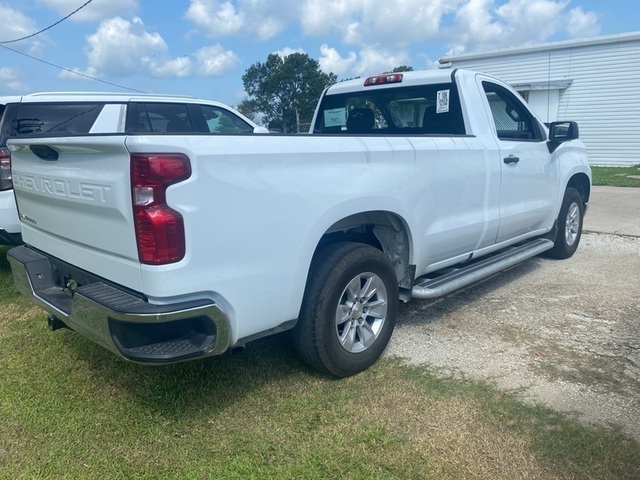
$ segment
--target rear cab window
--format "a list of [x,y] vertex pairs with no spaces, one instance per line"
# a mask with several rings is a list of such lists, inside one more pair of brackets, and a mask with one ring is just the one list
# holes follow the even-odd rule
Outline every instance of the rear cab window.
[[253,126],[249,124],[233,113],[223,108],[211,105],[148,102],[148,103],[133,102],[129,105],[126,131],[130,134],[161,133],[174,134],[219,134],[223,135],[236,134],[253,134]]
[[[254,127],[232,112],[220,106],[173,102],[120,102],[116,103],[100,102],[25,102],[7,104],[0,130],[0,145],[6,145],[6,140],[11,137],[66,136],[77,136],[93,134],[216,134],[222,135],[237,134],[253,134]],[[124,114],[126,106],[126,125]]]
[[443,135],[462,135],[466,133],[461,107],[456,85],[452,83],[448,83],[367,90],[340,94],[331,94],[324,97],[320,106],[314,127],[314,133],[347,134],[401,135],[420,135],[424,134]]
[[7,105],[0,129],[0,144],[6,145],[6,140],[10,137],[41,136],[67,136],[88,134],[102,111],[105,103],[90,103],[16,103]]

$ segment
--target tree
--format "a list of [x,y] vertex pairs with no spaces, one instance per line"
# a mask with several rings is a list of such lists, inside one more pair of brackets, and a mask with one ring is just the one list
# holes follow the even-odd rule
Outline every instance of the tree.
[[318,61],[310,58],[307,54],[293,53],[283,58],[277,54],[270,54],[264,63],[257,62],[248,68],[242,78],[244,87],[249,97],[239,105],[239,109],[242,113],[251,118],[261,117],[272,128],[279,128],[285,133],[293,131],[300,131],[300,125],[304,123],[310,123],[318,99],[325,88],[336,81],[337,76],[332,73],[327,74],[321,71]]
[[407,72],[415,70],[412,68],[414,67],[404,65],[400,65],[402,66],[395,67],[392,72],[392,73]]

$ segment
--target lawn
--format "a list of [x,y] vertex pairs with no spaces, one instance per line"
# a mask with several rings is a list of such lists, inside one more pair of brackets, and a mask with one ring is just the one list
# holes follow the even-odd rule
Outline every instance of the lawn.
[[363,374],[343,380],[328,379],[308,369],[297,357],[286,334],[251,343],[244,353],[162,367],[146,367],[127,363],[70,331],[47,332],[44,313],[13,290],[4,248],[0,248],[0,479],[45,478],[156,479],[160,478],[361,479],[567,479],[571,478],[640,479],[640,445],[610,430],[584,426],[543,407],[525,405],[486,385],[440,377],[427,368],[403,366],[399,360],[385,359]]
[[593,185],[604,186],[635,187],[640,187],[640,165],[629,167],[591,167],[592,171],[592,181]]

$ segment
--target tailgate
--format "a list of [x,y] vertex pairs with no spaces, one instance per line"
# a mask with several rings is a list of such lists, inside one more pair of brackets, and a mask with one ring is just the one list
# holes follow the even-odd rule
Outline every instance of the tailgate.
[[136,240],[134,232],[130,182],[130,157],[122,135],[73,137],[16,139],[9,142],[12,158],[13,180],[24,239],[26,243],[79,267],[106,278],[117,277],[121,283],[125,272],[129,288],[139,288],[139,266]]

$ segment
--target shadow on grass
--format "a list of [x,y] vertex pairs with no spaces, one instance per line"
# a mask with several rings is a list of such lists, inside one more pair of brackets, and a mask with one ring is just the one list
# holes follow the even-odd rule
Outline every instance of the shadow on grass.
[[6,257],[6,254],[10,247],[4,246],[0,246],[0,272],[10,272],[10,266],[8,261]]
[[[140,407],[167,417],[184,419],[194,417],[204,411],[210,414],[223,410],[259,392],[261,396],[266,392],[305,389],[319,383],[331,384],[333,380],[312,370],[298,356],[287,332],[248,343],[246,351],[239,354],[227,354],[217,357],[163,366],[152,366],[133,364],[120,359],[113,354],[72,332],[62,332],[64,347],[73,358],[71,362],[83,366],[95,379],[96,384],[110,384],[115,394],[126,395]],[[412,301],[410,306],[402,306],[400,312],[401,322],[418,323],[437,322],[451,312],[461,308],[512,281],[514,277],[526,275],[540,266],[534,260],[515,267],[480,284],[435,301]]]
[[[74,381],[81,385],[86,376],[98,395],[108,392],[114,396],[122,396],[140,408],[153,413],[160,413],[165,417],[185,419],[205,410],[209,414],[225,409],[257,391],[283,384],[313,382],[324,377],[307,367],[298,356],[287,332],[249,343],[244,352],[162,366],[142,365],[128,362],[74,332],[65,330],[49,332],[46,326],[46,312],[42,312],[25,321],[12,320],[11,328],[16,338],[4,340],[4,348],[24,351],[23,355],[40,374],[63,377],[69,372],[73,372]],[[10,266],[5,254],[11,247],[0,246],[0,305],[18,302],[27,308],[32,304],[14,289]],[[37,352],[31,355],[26,352],[32,348],[38,348]],[[32,370],[28,376],[37,374]]]
[[210,415],[227,408],[258,391],[278,389],[278,384],[287,389],[293,384],[315,382],[319,379],[327,379],[306,366],[298,356],[287,332],[249,343],[244,352],[161,366],[140,365],[128,362],[73,332],[62,332],[64,348],[68,350],[69,360],[87,371],[96,385],[109,385],[114,395],[125,396],[139,407],[167,418],[179,418],[184,419],[197,416],[205,410]]
[[[213,414],[228,408],[254,394],[289,389],[295,391],[320,383],[331,384],[332,380],[308,368],[298,356],[287,332],[249,343],[246,350],[239,354],[227,354],[217,357],[161,366],[141,365],[127,362],[76,333],[67,331],[47,332],[46,327],[46,314],[42,312],[41,324],[28,327],[29,333],[40,342],[50,344],[51,351],[41,353],[53,360],[50,374],[55,375],[56,370],[64,371],[75,370],[80,385],[86,376],[98,395],[108,394],[117,397],[124,397],[139,409],[174,419],[194,418],[202,413]],[[435,301],[412,301],[409,306],[403,305],[400,311],[401,323],[422,323],[439,322],[441,318],[513,280],[538,268],[537,261],[529,261],[477,285]],[[0,256],[0,271],[10,270],[4,254]],[[2,278],[11,278],[7,272]]]

